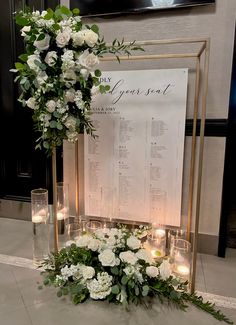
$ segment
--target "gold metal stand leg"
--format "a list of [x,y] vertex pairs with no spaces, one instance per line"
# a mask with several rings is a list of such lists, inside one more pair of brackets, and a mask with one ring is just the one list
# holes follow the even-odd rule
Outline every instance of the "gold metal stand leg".
[[56,160],[56,149],[57,148],[53,147],[52,152],[52,168],[53,194],[53,212],[54,230],[54,252],[57,253],[58,251],[58,232],[57,213],[57,179]]

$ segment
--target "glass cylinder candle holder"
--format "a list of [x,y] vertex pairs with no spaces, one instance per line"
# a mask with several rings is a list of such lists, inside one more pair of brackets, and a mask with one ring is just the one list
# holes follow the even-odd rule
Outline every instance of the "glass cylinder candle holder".
[[41,265],[45,258],[47,258],[49,251],[49,224],[48,220],[49,216],[48,211],[48,190],[39,188],[41,189],[35,189],[31,191],[31,209],[33,229],[33,260],[34,264],[38,266]]
[[96,230],[101,229],[102,229],[102,223],[100,221],[92,220],[87,222],[86,221],[85,228],[85,229],[88,233],[93,234]]
[[68,236],[69,240],[76,241],[82,235],[84,231],[84,227],[83,222],[80,222],[77,221],[70,223],[67,228],[68,230]]
[[185,281],[190,279],[191,267],[191,243],[183,239],[175,238],[177,239],[174,239],[172,244],[171,251],[170,260],[172,264],[172,270],[173,274],[179,277]]
[[69,223],[69,185],[63,182],[59,182],[58,184],[57,182],[57,220],[58,224],[59,244],[61,246],[63,246],[63,243],[67,240],[66,235],[66,229]]
[[186,230],[180,229],[169,229],[168,232],[168,239],[167,244],[168,254],[171,255],[172,255],[172,253],[171,251],[174,246],[174,240],[177,239],[181,239],[186,240],[187,236]]
[[165,229],[159,228],[155,228],[151,230],[147,237],[147,244],[153,258],[163,258],[166,254],[166,233]]
[[113,223],[112,222],[117,212],[117,206],[116,201],[117,203],[116,196],[116,189],[110,186],[106,186],[101,188],[101,194],[100,211],[100,215],[103,219],[107,219],[107,222]]

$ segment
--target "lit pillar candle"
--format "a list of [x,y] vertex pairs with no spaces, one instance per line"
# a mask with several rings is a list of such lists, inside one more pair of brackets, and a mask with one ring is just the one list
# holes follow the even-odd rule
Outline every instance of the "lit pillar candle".
[[190,273],[190,267],[186,265],[184,265],[180,264],[176,266],[176,272],[181,276],[188,276]]
[[44,221],[44,217],[41,215],[33,215],[32,218],[32,222],[35,223],[42,223]]

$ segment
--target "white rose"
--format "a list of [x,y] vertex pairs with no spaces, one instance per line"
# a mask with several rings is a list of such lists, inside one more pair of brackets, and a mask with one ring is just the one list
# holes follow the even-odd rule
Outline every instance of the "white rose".
[[84,44],[85,38],[84,31],[78,31],[80,32],[76,32],[71,35],[72,37],[74,46],[80,46]]
[[76,124],[77,124],[77,120],[72,116],[69,116],[64,123],[64,124],[67,128],[71,130],[75,130]]
[[84,235],[80,237],[78,238],[80,239],[76,240],[76,245],[79,247],[87,247],[87,246],[89,243],[91,239],[91,236],[87,235]]
[[86,44],[90,47],[92,47],[97,43],[98,39],[98,34],[94,32],[91,30],[85,30],[84,33],[84,40]]
[[47,111],[51,113],[55,111],[56,106],[56,102],[54,100],[50,100],[46,103]]
[[148,253],[146,249],[141,249],[137,252],[136,253],[136,257],[141,260],[143,260],[147,263],[151,264],[153,261],[153,259],[151,255],[149,254]]
[[161,279],[165,280],[169,278],[171,275],[171,266],[168,260],[163,260],[163,261],[159,267],[158,266],[159,272]]
[[65,30],[62,32],[60,32],[57,34],[56,41],[58,47],[62,48],[64,47],[69,43],[71,35],[70,34],[69,30]]
[[147,267],[146,268],[146,273],[149,277],[153,278],[158,276],[159,272],[157,267],[153,266],[149,266]]
[[98,258],[102,265],[105,266],[112,266],[112,267],[116,265],[116,257],[114,253],[113,253],[111,249],[106,249],[98,255]]
[[133,235],[131,236],[127,239],[127,243],[128,247],[134,250],[137,249],[139,249],[141,244],[141,241],[134,236]]
[[68,90],[65,92],[65,98],[66,102],[74,102],[75,96],[75,90],[72,88]]
[[65,71],[64,71],[61,76],[63,81],[68,85],[72,84],[70,85],[72,85],[76,83],[77,79],[77,77],[74,71],[75,70],[70,69]]
[[51,51],[49,52],[48,52],[45,58],[45,62],[50,66],[54,66],[56,63],[56,61],[58,57],[56,52],[55,51]]
[[88,245],[88,248],[93,251],[97,251],[99,249],[100,245],[100,241],[97,239],[91,239]]
[[33,44],[39,51],[47,50],[49,48],[50,42],[50,36],[47,34],[46,33],[44,39],[40,40],[35,40]]
[[89,70],[91,70],[95,68],[95,67],[99,62],[99,60],[97,56],[92,53],[90,53],[86,50],[79,56],[78,61],[81,66]]
[[82,275],[85,280],[92,279],[94,277],[95,273],[95,271],[93,267],[88,266],[84,266],[83,268],[82,266]]
[[29,108],[33,109],[37,109],[38,108],[36,100],[34,97],[30,97],[26,102],[26,104]]
[[31,54],[33,55],[29,55],[27,61],[27,65],[28,63],[29,68],[37,72],[41,69],[38,66],[38,65],[35,64],[35,61],[39,62],[40,63],[41,63],[40,56],[36,54]]
[[134,253],[130,251],[124,251],[126,252],[121,252],[119,255],[119,257],[123,262],[128,263],[132,265],[134,265],[137,261],[138,260]]
[[21,30],[21,36],[25,37],[26,36],[28,35],[25,33],[30,32],[31,28],[31,26],[24,26]]

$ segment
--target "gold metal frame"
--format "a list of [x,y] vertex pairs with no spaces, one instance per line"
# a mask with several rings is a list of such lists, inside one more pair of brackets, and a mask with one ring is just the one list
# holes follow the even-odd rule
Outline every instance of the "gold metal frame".
[[[196,270],[197,257],[198,237],[200,214],[200,206],[201,190],[202,174],[203,160],[204,140],[206,109],[206,104],[208,88],[209,59],[210,51],[210,38],[183,38],[179,39],[159,40],[139,41],[135,42],[137,46],[152,46],[178,44],[199,44],[199,48],[198,51],[190,53],[175,53],[157,54],[143,55],[121,56],[119,57],[120,61],[124,61],[128,60],[132,61],[143,60],[170,59],[195,59],[195,69],[196,73],[195,80],[194,108],[193,115],[193,122],[192,137],[191,150],[190,167],[188,191],[188,206],[187,229],[187,238],[190,242],[191,236],[191,230],[193,215],[193,207],[195,210],[195,220],[193,240],[193,251],[191,281],[191,292],[194,292],[195,288]],[[79,214],[79,161],[78,163],[79,146],[78,141],[75,147],[75,158],[76,180],[76,210],[78,216]],[[202,95],[201,97],[200,126],[200,141],[198,155],[198,158],[196,154],[196,137],[197,123],[199,112],[200,90]],[[194,184],[195,180],[195,167],[197,158],[198,160],[197,171],[196,194],[196,204],[194,208],[193,206]],[[108,56],[101,58],[101,61],[114,61],[117,59],[112,56]],[[201,72],[201,58],[204,54],[204,66]]]

